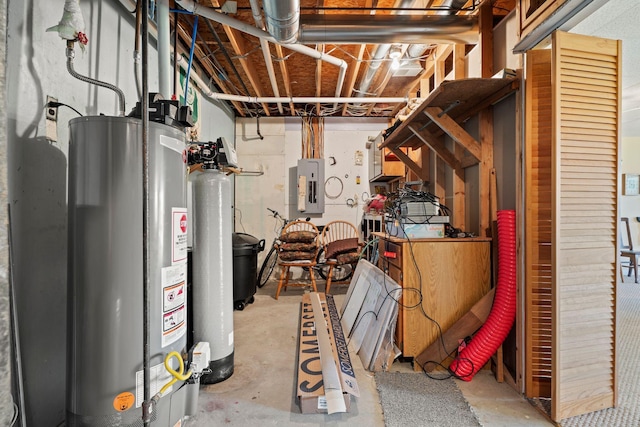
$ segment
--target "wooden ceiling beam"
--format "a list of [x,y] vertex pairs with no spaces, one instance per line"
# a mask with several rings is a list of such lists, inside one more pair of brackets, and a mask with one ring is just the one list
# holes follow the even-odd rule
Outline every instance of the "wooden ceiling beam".
[[[246,44],[241,32],[226,25],[222,25],[223,29],[229,40],[251,85],[258,98],[264,96],[263,86],[259,77],[256,71],[257,68],[253,61],[248,56],[249,51],[246,46]],[[219,8],[220,4],[218,0],[209,0],[208,2],[210,7]],[[270,116],[268,104],[262,102],[262,106],[265,112],[265,115]]]
[[[223,28],[226,33],[242,67],[257,97],[265,96],[262,84],[256,71],[257,67],[248,55],[250,50],[247,48],[245,40],[242,36],[241,32],[223,24]],[[270,116],[268,104],[262,103],[265,115]]]
[[[349,75],[347,79],[347,84],[343,91],[343,95],[348,97],[352,95],[358,75],[360,69],[366,48],[366,44],[361,44],[358,50],[356,58],[349,65]],[[377,4],[377,0],[366,0],[364,6],[365,7],[370,8]],[[346,115],[348,105],[346,102],[343,106],[341,114],[342,116]],[[375,14],[374,9],[369,13]]]
[[[385,72],[381,82],[376,87],[378,88],[376,92],[376,95],[382,94],[388,83],[392,75],[391,71],[390,71],[387,66],[387,71]],[[371,104],[371,105],[367,110],[367,111],[366,115],[369,116],[373,110],[376,104]],[[380,71],[377,72],[380,73]]]
[[[292,96],[291,83],[288,71],[282,46],[278,44],[274,44],[278,58],[280,69],[282,75],[285,92],[290,99]],[[290,111],[290,115],[295,115],[295,105],[291,102],[289,103]]]
[[[357,57],[349,66],[349,76],[347,80],[347,84],[343,92],[344,96],[351,96],[353,91],[363,57],[366,49],[366,44],[361,44],[358,51]],[[346,115],[348,103],[344,103],[341,114],[344,116]]]
[[[228,81],[223,77],[218,77],[221,65],[216,62],[216,58],[220,58],[217,51],[215,59],[201,56],[203,50],[210,55],[214,42],[208,31],[201,32],[205,39],[200,38],[198,43],[200,50],[194,59],[194,64],[201,62],[202,70],[209,74],[201,76],[211,79],[225,93],[238,94],[236,81],[249,87],[248,96],[269,96],[271,87],[261,68],[263,63],[261,57],[256,56],[256,44],[252,36],[225,26],[222,29],[216,25],[216,32],[224,42],[222,49],[226,49],[234,58],[233,64],[237,65],[241,77],[234,75],[232,80]],[[293,57],[285,61],[287,50],[275,43],[273,54],[280,58],[279,65],[280,76],[276,72],[280,89],[289,98],[314,94],[321,97],[323,93],[323,86],[328,87],[333,74],[317,60],[314,76],[312,69],[303,76],[297,78],[297,82],[292,82],[294,72],[303,60],[309,66],[308,58]],[[434,87],[429,87],[430,77],[438,83],[444,78],[444,61],[450,53],[451,45],[438,45],[426,62],[421,81],[391,79],[387,66],[377,72],[371,87],[378,89],[376,93],[395,93],[401,96],[416,96],[415,89],[419,84],[422,97],[427,97]],[[350,64],[341,95],[347,97],[352,96],[359,85],[359,79],[366,65],[364,61],[367,49],[375,49],[376,45],[365,45],[360,44],[350,46],[342,56]],[[382,110],[375,108],[381,105],[370,104],[357,112],[365,116],[379,115],[392,119],[402,109],[403,105]],[[377,7],[386,6],[397,1],[358,0],[358,4],[370,9],[357,12],[364,19],[377,13]],[[312,13],[337,13],[334,11],[323,10],[322,6],[332,6],[346,3],[335,0],[303,0],[303,5],[319,7]],[[457,78],[461,78],[464,62],[463,47],[456,46],[453,56],[454,62],[453,70]],[[516,7],[517,0],[493,0],[487,8],[511,10]],[[296,106],[289,100],[284,102],[290,111],[282,113],[270,112],[267,103],[261,103],[266,115],[295,115]],[[250,25],[254,24],[252,16],[246,7],[233,17]],[[204,7],[220,8],[225,0],[197,0]],[[348,103],[344,103],[336,112],[325,111],[326,114],[348,116],[351,110]],[[424,0],[422,6],[426,8],[444,5],[448,0]],[[233,105],[238,112],[249,114],[246,102],[234,102]],[[477,7],[473,12],[460,12],[464,14],[479,15],[481,7]],[[424,10],[425,15],[434,15],[439,12],[435,10]],[[432,130],[431,134],[437,138],[442,134],[440,130]],[[319,114],[323,106],[317,102],[313,105]],[[485,21],[493,25],[497,22],[486,16]],[[474,4],[474,0],[468,0],[464,6],[468,7]],[[330,48],[325,45],[318,45],[318,50]],[[483,55],[483,63],[489,63],[485,60],[488,55]],[[458,122],[457,114],[450,116]],[[187,47],[191,43],[183,38]],[[416,139],[418,147],[423,144]],[[435,56],[441,61],[433,61]],[[305,89],[305,94],[297,93]],[[184,20],[193,22],[193,18]]]

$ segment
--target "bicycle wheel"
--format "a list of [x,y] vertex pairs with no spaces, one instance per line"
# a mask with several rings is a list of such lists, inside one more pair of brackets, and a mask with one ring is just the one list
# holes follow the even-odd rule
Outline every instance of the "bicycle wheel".
[[268,254],[265,258],[262,264],[257,280],[257,287],[262,288],[266,284],[270,277],[276,265],[278,257],[278,252],[275,247],[272,247]]
[[339,282],[346,281],[350,279],[353,273],[353,268],[351,264],[346,264],[340,265],[334,267],[332,282]]
[[[334,267],[332,281],[335,282],[339,282],[348,280],[352,276],[353,272],[353,268],[349,263],[344,265],[339,265]],[[319,274],[322,278],[326,280],[328,275],[329,270],[329,266],[325,263],[326,261],[324,255],[324,250],[325,249],[321,248],[318,253],[317,259],[317,269]]]

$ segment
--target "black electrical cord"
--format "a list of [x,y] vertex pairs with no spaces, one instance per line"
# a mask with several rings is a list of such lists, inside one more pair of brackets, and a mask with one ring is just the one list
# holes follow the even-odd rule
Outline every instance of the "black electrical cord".
[[[250,93],[247,87],[234,64],[228,52],[219,36],[213,27],[209,19],[205,19],[205,22],[209,30],[216,40],[216,42],[220,48],[220,50],[227,61],[242,86],[244,90],[244,95],[249,96]],[[209,53],[210,57],[214,58],[209,48],[207,42],[203,44],[209,49]],[[223,69],[221,65],[218,64],[221,70]]]
[[64,103],[59,102],[55,101],[50,101],[42,108],[57,108],[63,106],[69,108],[82,117],[84,115],[81,113],[73,107]]

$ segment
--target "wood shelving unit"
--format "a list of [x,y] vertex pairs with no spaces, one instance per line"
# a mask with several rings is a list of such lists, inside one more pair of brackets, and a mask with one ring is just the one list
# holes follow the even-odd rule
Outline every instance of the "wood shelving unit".
[[[410,168],[419,175],[423,174],[422,169],[399,148],[406,147],[415,149],[427,145],[450,166],[455,169],[467,167],[478,163],[483,159],[480,143],[463,129],[460,124],[484,109],[489,107],[519,88],[519,78],[477,78],[447,81],[442,82],[420,106],[381,143],[381,148],[388,148]],[[445,133],[466,150],[462,157],[448,149],[440,137]]]
[[[426,147],[454,171],[453,187],[450,192],[454,195],[452,211],[453,226],[466,230],[465,217],[465,168],[479,164],[479,234],[485,236],[490,236],[489,200],[490,196],[490,177],[493,166],[493,120],[491,106],[518,89],[520,80],[519,76],[508,78],[474,78],[444,81],[426,98],[421,105],[380,144],[381,149],[388,148],[412,171],[420,177],[429,176],[429,164],[418,165],[410,156],[405,153],[406,148],[416,149]],[[471,136],[461,125],[475,114],[479,116],[478,140]],[[445,196],[442,179],[436,177],[435,192],[441,199]],[[445,140],[445,135],[451,138],[454,143],[453,149]]]

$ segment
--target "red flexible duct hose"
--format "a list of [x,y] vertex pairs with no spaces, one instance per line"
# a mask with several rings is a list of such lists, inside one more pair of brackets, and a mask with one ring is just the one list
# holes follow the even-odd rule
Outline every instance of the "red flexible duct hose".
[[486,321],[470,342],[451,363],[449,369],[459,379],[470,381],[473,377],[485,364],[503,342],[508,334],[514,321],[516,312],[516,223],[514,210],[502,210],[497,212],[498,244],[498,276],[494,300],[491,311]]

